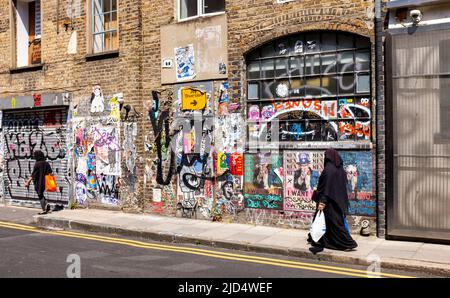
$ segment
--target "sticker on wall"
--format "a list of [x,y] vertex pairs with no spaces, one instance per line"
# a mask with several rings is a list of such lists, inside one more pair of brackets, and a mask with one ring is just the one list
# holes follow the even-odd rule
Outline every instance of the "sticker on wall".
[[117,97],[112,97],[109,101],[110,109],[110,113],[107,119],[108,123],[116,123],[120,121],[120,106],[119,101]]
[[267,105],[263,107],[261,113],[261,117],[264,119],[268,119],[272,118],[275,113],[274,108],[272,105]]
[[94,175],[89,175],[87,179],[87,190],[92,191],[96,191],[97,189],[97,180],[96,175],[92,174]]
[[226,74],[227,68],[226,69],[226,64],[224,63],[219,63],[219,74]]
[[90,108],[91,113],[100,113],[104,111],[104,99],[102,91],[100,86],[96,85],[98,86],[94,86],[93,91],[91,97],[91,110]]
[[178,81],[190,80],[196,77],[195,69],[194,48],[192,44],[190,44],[185,47],[179,47],[174,49],[176,64],[176,75]]
[[218,110],[218,115],[221,116],[225,116],[229,114],[229,103],[225,102],[223,103],[219,103]]
[[276,92],[276,93],[279,97],[284,98],[288,96],[289,94],[289,88],[287,84],[281,83],[277,85]]
[[125,123],[124,128],[124,145],[123,143],[124,152],[126,160],[125,159],[126,166],[129,172],[133,173],[135,168],[136,158],[137,157],[136,148],[135,144],[138,131],[137,130],[137,123],[133,122],[134,123]]
[[232,113],[227,116],[223,117],[215,117],[215,142],[214,144],[217,151],[228,153],[235,153],[237,152],[242,153],[244,146],[243,134],[242,127],[245,127],[241,114],[237,113]]
[[153,202],[157,202],[158,203],[162,201],[162,194],[161,189],[155,188],[153,190]]
[[85,184],[80,182],[77,182],[76,185],[75,193],[77,202],[80,205],[85,205],[87,200],[87,189]]
[[217,167],[218,165],[218,171],[219,173],[223,173],[225,171],[229,169],[229,155],[225,153],[219,152],[218,153],[218,162]]
[[243,161],[244,163],[243,155],[238,153],[232,153],[234,154],[230,154],[230,171],[232,175],[237,176],[242,176],[243,174]]
[[192,129],[192,131],[187,133],[184,133],[183,146],[184,144],[184,152],[185,154],[194,153],[195,149],[195,144],[196,139],[195,134],[195,129]]
[[259,120],[260,118],[260,113],[259,106],[255,105],[253,105],[249,107],[248,114],[248,120]]
[[220,85],[219,103],[222,103],[229,102],[229,95],[228,91],[229,87],[229,83],[227,82],[222,82]]
[[14,109],[16,106],[16,98],[14,97],[12,97],[11,102],[11,107]]
[[295,43],[294,48],[294,53],[296,54],[300,54],[304,52],[304,45],[303,41],[299,40],[298,39]]
[[37,94],[33,95],[34,108],[35,107],[40,107],[42,104],[42,99],[40,94]]

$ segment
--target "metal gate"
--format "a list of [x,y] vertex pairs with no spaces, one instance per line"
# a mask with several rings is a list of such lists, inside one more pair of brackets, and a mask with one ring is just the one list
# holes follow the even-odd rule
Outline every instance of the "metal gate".
[[6,202],[12,205],[31,206],[36,207],[40,206],[36,193],[32,184],[29,188],[24,187],[25,182],[32,172],[34,164],[33,153],[36,150],[41,150],[45,155],[52,168],[57,181],[58,190],[54,193],[46,193],[46,198],[52,203],[60,205],[67,205],[69,200],[69,184],[68,155],[66,144],[67,109],[48,109],[44,110],[22,111],[8,111],[3,113],[3,162],[4,198]]
[[388,237],[413,238],[435,241],[450,241],[450,28],[435,28],[431,30],[421,29],[413,33],[392,32],[388,40],[387,65],[393,68],[388,72],[387,86],[389,87],[387,113],[391,113],[386,120],[391,130],[387,144],[393,162],[387,164],[391,177],[387,177],[388,188],[387,231]]

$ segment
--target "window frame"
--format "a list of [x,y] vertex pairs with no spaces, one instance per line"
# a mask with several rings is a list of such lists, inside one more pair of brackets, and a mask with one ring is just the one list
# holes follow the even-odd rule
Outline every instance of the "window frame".
[[[254,125],[263,125],[268,127],[274,121],[278,122],[280,127],[285,124],[299,123],[303,125],[319,125],[321,130],[312,138],[306,136],[296,140],[290,139],[282,140],[281,135],[278,143],[281,147],[290,146],[295,142],[312,142],[324,144],[328,142],[343,144],[350,142],[363,145],[368,142],[372,142],[374,137],[373,124],[375,120],[373,112],[373,99],[372,46],[366,37],[347,32],[335,31],[315,31],[318,47],[311,51],[305,49],[300,52],[293,52],[293,42],[297,39],[305,41],[308,33],[299,33],[278,38],[260,46],[249,53],[246,58],[246,91],[245,108],[247,127]],[[262,115],[264,108],[271,105],[295,104],[309,100],[321,102],[321,109],[327,104],[335,103],[337,115],[332,118],[301,117],[297,119],[288,116],[271,120]],[[321,91],[317,94],[312,94],[314,88],[302,90],[298,93],[290,93],[286,96],[282,96],[273,91],[269,90],[270,95],[264,93],[264,83],[271,83],[271,90],[285,81],[285,85],[292,86],[294,80],[302,86],[315,86],[316,82]],[[354,109],[350,107],[345,108],[346,112],[352,110],[352,116],[339,113],[341,100],[348,101],[352,105],[365,99],[369,99],[370,114],[366,115],[361,111],[355,113]],[[288,60],[288,76],[277,74],[277,60]],[[322,133],[327,125],[335,124],[337,128],[333,141]],[[357,68],[357,53],[364,53],[367,57],[367,65]],[[324,35],[335,40],[332,50],[323,48]],[[345,127],[348,123],[355,130],[353,134],[341,133],[340,129],[341,125]],[[260,116],[250,119],[251,106],[259,106]],[[343,46],[338,42],[342,35],[353,43],[352,47]],[[259,86],[257,97],[250,98],[250,85]],[[334,84],[334,93],[329,94],[322,91],[326,84]],[[359,135],[363,129],[367,122],[370,127],[369,137]],[[287,43],[290,47],[290,51],[280,53],[278,45]],[[342,65],[351,65],[350,69],[340,69],[341,56],[345,58]],[[347,89],[345,83],[348,78],[352,78],[352,87]],[[368,76],[368,84],[359,85],[366,82],[358,78]],[[300,70],[293,73],[292,65],[296,65]],[[328,65],[334,65],[331,72],[326,70]],[[246,144],[252,144],[253,140],[247,137]],[[265,64],[273,65],[269,71],[265,68]],[[301,110],[298,114],[304,115],[310,112]],[[296,88],[288,87],[290,92]],[[369,88],[359,90],[363,86]],[[327,59],[333,56],[332,60]]]
[[[18,46],[17,44],[18,40],[17,24],[18,20],[17,15],[18,15],[17,6],[17,0],[9,0],[8,3],[9,7],[6,8],[9,10],[9,15],[10,35],[11,55],[10,70],[27,69],[33,69],[40,68],[44,64],[42,54],[42,35],[43,15],[42,0],[40,0],[40,10],[39,8],[40,16],[40,20],[41,34],[34,39],[40,39],[41,47],[41,58],[39,63],[29,63],[25,66],[19,66],[17,59],[18,59],[18,52],[17,54]],[[28,55],[28,61],[30,58]],[[36,2],[36,0],[33,1]]]
[[211,13],[204,13],[204,7],[205,5],[204,0],[197,0],[197,14],[194,16],[183,18],[181,18],[181,1],[183,0],[177,0],[177,16],[178,22],[182,22],[200,18],[203,17],[211,17],[219,15],[225,14],[225,4],[227,3],[224,3],[224,10],[222,11]]
[[[116,21],[117,25],[116,29],[111,29],[103,31],[95,32],[95,22],[94,20],[95,16],[100,16],[94,14],[94,0],[87,0],[86,5],[87,17],[86,28],[88,39],[87,55],[101,55],[119,51],[120,47],[120,41],[119,43],[120,35],[119,25],[120,13],[119,15],[120,9],[120,1],[116,0],[116,10],[112,10],[106,13],[99,14],[101,15],[111,15],[111,22],[113,21],[112,18],[113,13],[116,13],[117,17]],[[106,50],[105,49],[101,51],[95,52],[94,45],[94,37],[97,35],[103,35],[108,34],[112,37],[112,32],[116,32],[117,38],[117,44],[116,48],[112,48],[112,44],[110,49]],[[112,43],[112,38],[110,42]],[[103,24],[105,23],[103,20]],[[108,0],[113,1],[115,0]]]

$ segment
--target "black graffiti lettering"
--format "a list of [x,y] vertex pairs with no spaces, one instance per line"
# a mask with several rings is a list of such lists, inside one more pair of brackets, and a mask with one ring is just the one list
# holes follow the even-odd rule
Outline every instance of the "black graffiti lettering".
[[105,176],[101,175],[97,182],[98,184],[98,192],[101,194],[111,197],[118,197],[118,190],[116,186],[116,177],[114,176]]

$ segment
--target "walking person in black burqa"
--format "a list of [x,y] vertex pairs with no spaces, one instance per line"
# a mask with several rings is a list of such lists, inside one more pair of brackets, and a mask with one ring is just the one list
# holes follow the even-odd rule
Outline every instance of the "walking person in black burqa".
[[45,176],[52,173],[52,169],[50,165],[46,160],[44,153],[40,150],[36,150],[33,155],[35,160],[36,160],[31,177],[26,181],[25,186],[28,188],[32,180],[34,185],[35,190],[38,195],[41,205],[43,212],[38,214],[47,214],[50,210],[51,206],[48,203],[44,195],[45,189]]
[[332,149],[328,149],[325,153],[324,169],[320,176],[317,189],[313,195],[313,200],[317,203],[316,214],[319,210],[323,210],[325,218],[326,227],[326,231],[322,238],[316,243],[312,240],[310,234],[308,240],[313,246],[310,250],[314,253],[320,252],[325,248],[340,250],[351,250],[357,247],[357,243],[352,238],[346,222],[346,215],[348,211],[349,203],[347,191],[347,175],[344,169],[342,159],[336,150]]

